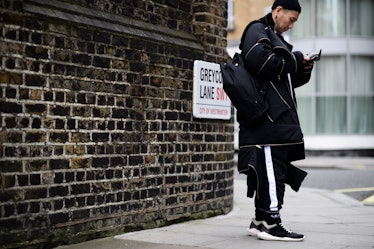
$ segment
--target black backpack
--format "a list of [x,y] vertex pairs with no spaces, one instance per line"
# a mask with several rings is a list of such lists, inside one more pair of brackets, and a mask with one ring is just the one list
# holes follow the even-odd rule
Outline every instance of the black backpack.
[[231,101],[236,109],[242,120],[250,122],[256,121],[260,116],[266,112],[268,105],[264,99],[264,95],[265,93],[260,86],[260,82],[258,78],[249,73],[244,64],[244,61],[240,53],[236,53],[231,64],[223,62],[220,63],[220,66],[223,79],[223,87],[226,93],[229,97]]

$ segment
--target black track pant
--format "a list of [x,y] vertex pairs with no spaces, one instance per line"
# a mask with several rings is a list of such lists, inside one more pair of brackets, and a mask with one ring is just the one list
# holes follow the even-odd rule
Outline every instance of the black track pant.
[[263,149],[263,163],[264,170],[260,177],[264,178],[260,180],[261,185],[256,193],[255,201],[256,213],[256,220],[265,220],[269,223],[272,224],[280,222],[279,210],[282,208],[285,190],[285,184],[287,176],[287,166],[289,165],[288,158],[288,146],[265,146]]

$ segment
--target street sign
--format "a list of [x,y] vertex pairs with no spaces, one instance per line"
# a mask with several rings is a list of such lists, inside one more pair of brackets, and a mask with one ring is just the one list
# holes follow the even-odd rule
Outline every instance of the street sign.
[[193,80],[193,116],[197,118],[220,119],[227,120],[231,118],[231,102],[229,98],[225,92],[223,88],[223,82],[220,68],[220,64],[196,60],[194,61]]

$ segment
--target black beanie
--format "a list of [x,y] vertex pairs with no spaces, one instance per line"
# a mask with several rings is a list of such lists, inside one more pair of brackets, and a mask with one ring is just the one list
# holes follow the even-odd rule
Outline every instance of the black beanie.
[[296,11],[300,13],[301,13],[301,7],[298,0],[275,0],[273,4],[272,9],[273,10],[278,6],[284,7],[283,8],[283,9],[292,10]]

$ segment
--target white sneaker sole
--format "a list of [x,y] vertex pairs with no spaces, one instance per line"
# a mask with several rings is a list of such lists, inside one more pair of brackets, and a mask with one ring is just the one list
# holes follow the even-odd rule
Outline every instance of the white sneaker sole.
[[259,239],[271,241],[285,241],[292,242],[303,241],[304,239],[304,237],[300,238],[281,237],[274,236],[265,232],[260,232],[256,234]]
[[249,228],[245,229],[247,230],[250,236],[252,236],[257,237],[257,236],[261,231],[255,228]]

